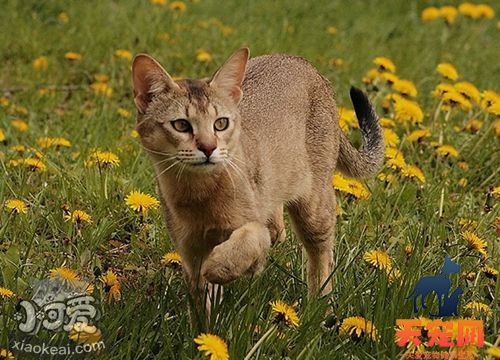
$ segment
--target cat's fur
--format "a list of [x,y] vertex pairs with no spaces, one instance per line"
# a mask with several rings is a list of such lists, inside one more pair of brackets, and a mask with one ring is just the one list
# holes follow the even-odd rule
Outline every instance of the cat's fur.
[[[186,279],[194,296],[199,297],[208,283],[225,284],[262,268],[271,244],[285,238],[283,208],[288,210],[295,232],[305,247],[308,257],[308,284],[310,293],[317,293],[323,285],[323,294],[332,290],[330,278],[333,265],[333,243],[335,223],[335,196],[331,181],[335,168],[352,177],[367,177],[377,172],[384,158],[383,139],[377,116],[367,97],[361,91],[352,88],[351,95],[363,136],[363,149],[359,151],[352,146],[339,127],[337,109],[329,82],[305,59],[287,55],[265,55],[248,60],[249,49],[243,48],[233,54],[211,79],[174,81],[153,58],[143,54],[136,56],[133,63],[133,77],[135,101],[138,111],[136,127],[143,145],[152,158],[157,177],[168,232],[182,258]],[[227,130],[214,130],[215,123],[218,118],[229,118]],[[178,119],[186,119],[190,124],[172,123]]]

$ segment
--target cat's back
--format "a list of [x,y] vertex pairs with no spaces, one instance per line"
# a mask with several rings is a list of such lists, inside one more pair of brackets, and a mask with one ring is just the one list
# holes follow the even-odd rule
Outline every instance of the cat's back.
[[[243,98],[240,104],[240,111],[244,119],[244,124],[254,128],[264,124],[267,133],[274,131],[284,131],[282,121],[286,121],[286,127],[291,130],[303,131],[305,121],[312,122],[316,121],[310,114],[318,110],[333,111],[329,120],[321,119],[322,123],[317,125],[325,130],[334,128],[336,120],[335,105],[331,88],[328,80],[324,78],[312,64],[305,59],[297,56],[281,54],[259,56],[251,59],[248,64],[244,82],[242,86]],[[294,132],[294,136],[300,136]]]

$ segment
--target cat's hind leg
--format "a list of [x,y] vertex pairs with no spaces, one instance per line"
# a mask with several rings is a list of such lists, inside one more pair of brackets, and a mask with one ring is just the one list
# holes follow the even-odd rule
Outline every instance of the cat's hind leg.
[[[332,289],[331,275],[333,267],[333,255],[334,233],[336,221],[335,212],[335,196],[333,187],[329,185],[315,187],[308,196],[298,200],[289,205],[288,209],[296,235],[302,241],[308,257],[308,267],[307,271],[308,281],[308,290],[310,295],[316,294],[322,289],[321,293],[326,294],[330,293]],[[323,187],[323,191],[317,190]]]
[[204,278],[209,282],[223,285],[232,281],[248,273],[253,273],[261,271],[264,265],[269,250],[271,246],[271,240],[269,231],[266,225],[258,222],[249,222],[232,232],[228,240],[214,247],[214,248],[202,265],[201,272]]

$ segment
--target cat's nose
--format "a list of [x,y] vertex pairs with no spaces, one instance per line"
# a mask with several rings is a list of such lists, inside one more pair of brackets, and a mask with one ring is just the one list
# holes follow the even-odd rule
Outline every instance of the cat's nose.
[[217,146],[211,145],[199,144],[197,148],[204,153],[207,158],[209,158],[214,151],[215,151],[216,147]]

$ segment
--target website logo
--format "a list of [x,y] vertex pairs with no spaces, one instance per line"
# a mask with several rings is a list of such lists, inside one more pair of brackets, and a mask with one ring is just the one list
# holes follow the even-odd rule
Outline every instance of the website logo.
[[438,296],[438,314],[433,314],[429,312],[429,315],[433,317],[440,317],[458,315],[458,309],[459,296],[463,294],[464,290],[458,286],[450,295],[451,281],[450,275],[453,273],[458,275],[461,268],[461,266],[456,263],[446,254],[443,267],[441,269],[439,274],[435,276],[426,276],[421,278],[411,293],[404,299],[407,300],[413,297],[413,305],[415,315],[419,312],[417,305],[417,300],[420,296],[420,304],[423,309],[427,309],[425,302],[425,300],[432,291]]

